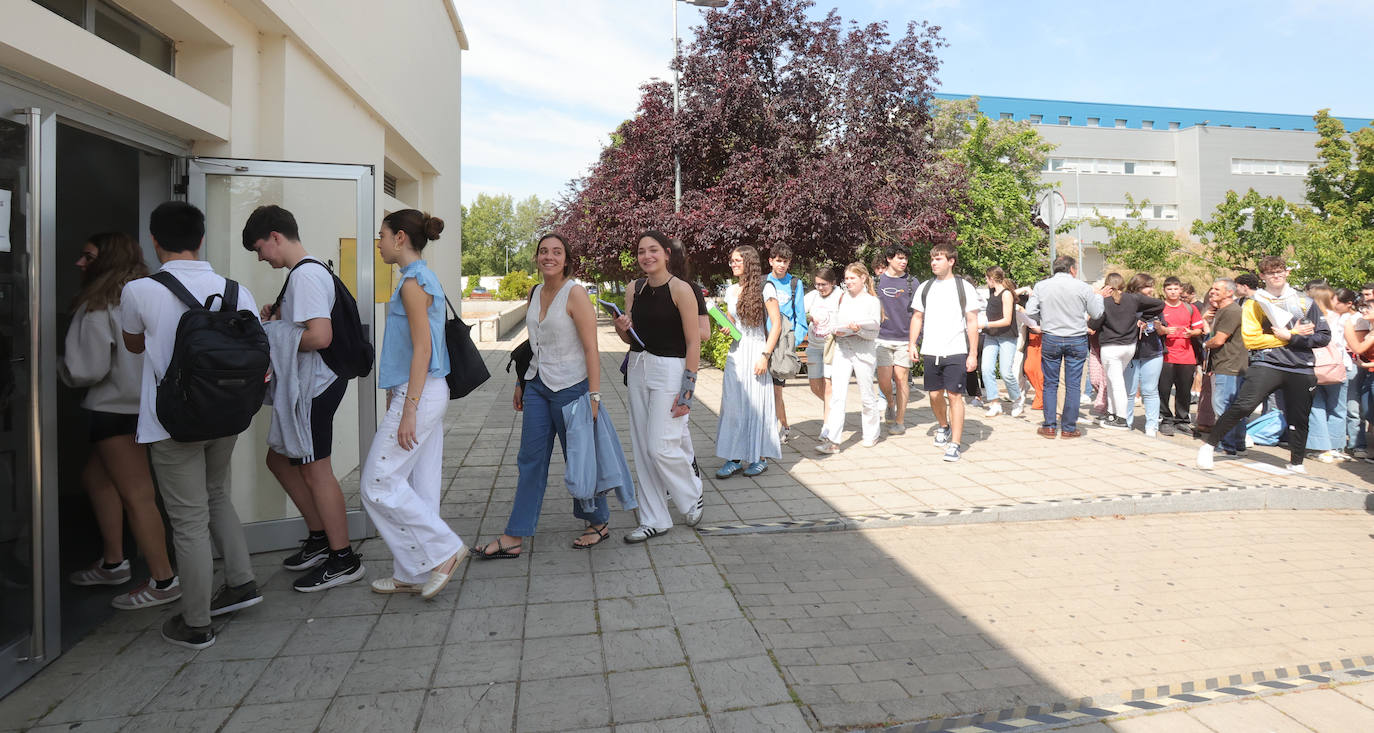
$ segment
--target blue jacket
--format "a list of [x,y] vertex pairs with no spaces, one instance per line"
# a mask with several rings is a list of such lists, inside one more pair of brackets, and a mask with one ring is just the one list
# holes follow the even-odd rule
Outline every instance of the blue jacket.
[[[791,297],[787,306],[780,308],[780,314],[785,321],[793,327],[795,344],[800,345],[806,338],[809,327],[804,305],[805,291],[800,279],[788,273],[786,277],[786,281],[778,279],[770,271],[766,278],[766,282],[772,282],[779,293],[788,293]],[[765,332],[771,329],[771,322],[765,322]]]
[[600,405],[594,424],[591,415],[589,395],[584,394],[575,401],[563,406],[562,411],[566,426],[566,449],[565,484],[573,498],[582,502],[583,511],[594,511],[596,496],[614,491],[624,510],[629,510],[638,508],[631,473],[616,431],[604,406]]

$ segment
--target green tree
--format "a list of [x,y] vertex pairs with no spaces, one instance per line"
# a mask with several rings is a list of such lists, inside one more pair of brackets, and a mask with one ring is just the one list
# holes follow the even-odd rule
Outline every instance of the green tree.
[[511,253],[510,264],[511,270],[520,269],[528,271],[535,271],[534,256],[538,238],[545,230],[544,222],[552,217],[552,202],[543,201],[536,196],[532,195],[527,198],[515,203],[510,225],[511,233],[515,248]]
[[479,194],[470,206],[463,208],[463,272],[470,275],[502,275],[515,270],[533,270],[533,257],[535,241],[551,211],[551,204],[533,195],[516,203],[510,195]]
[[1189,231],[1200,240],[1201,248],[1200,258],[1212,265],[1232,270],[1255,271],[1261,258],[1268,256],[1284,256],[1292,252],[1297,241],[1297,216],[1292,206],[1280,197],[1264,197],[1251,188],[1244,196],[1228,190],[1225,200],[1217,206],[1209,220],[1195,219]]
[[1188,255],[1181,242],[1173,232],[1157,229],[1149,225],[1141,212],[1150,205],[1148,198],[1138,203],[1127,193],[1127,218],[1122,220],[1104,216],[1094,208],[1095,218],[1085,223],[1107,230],[1108,240],[1098,246],[1106,261],[1120,267],[1136,271],[1167,272],[1175,270],[1187,261]]
[[946,161],[959,167],[968,180],[967,192],[952,211],[959,248],[959,271],[979,279],[988,267],[999,265],[1018,283],[1034,281],[1045,274],[1048,244],[1044,233],[1032,224],[1032,210],[1039,195],[1052,186],[1039,181],[1047,155],[1055,147],[1043,139],[1028,121],[992,120],[980,114],[976,96],[961,100],[939,102],[932,133]]

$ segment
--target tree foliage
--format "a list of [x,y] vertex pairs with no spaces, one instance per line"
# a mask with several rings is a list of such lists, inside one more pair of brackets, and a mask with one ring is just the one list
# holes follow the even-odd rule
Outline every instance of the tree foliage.
[[1018,283],[1032,283],[1047,273],[1047,236],[1032,224],[1032,212],[1039,194],[1051,187],[1039,180],[1048,153],[1053,150],[1028,121],[992,120],[980,114],[976,96],[961,100],[939,102],[934,122],[934,137],[946,160],[958,167],[951,175],[963,175],[967,181],[966,193],[958,199],[952,212],[959,247],[958,270],[979,280],[988,267],[998,265]]
[[552,209],[551,204],[532,196],[517,202],[509,195],[478,194],[470,206],[463,207],[462,235],[462,268],[465,275],[499,275],[519,269],[532,270],[535,240]]
[[[764,249],[787,243],[798,261],[849,263],[863,244],[910,243],[952,239],[954,222],[949,212],[965,186],[954,166],[943,165],[931,137],[931,97],[938,61],[934,52],[944,45],[937,28],[912,22],[901,36],[892,39],[885,24],[846,24],[835,10],[816,20],[807,16],[812,0],[735,0],[726,11],[710,11],[680,60],[682,112],[674,119],[670,85],[656,81],[644,85],[637,113],[618,128],[588,177],[574,182],[552,220],[585,248],[586,265],[610,278],[634,267],[621,258],[643,229],[660,229],[683,240],[695,269],[707,275],[724,272],[728,251],[743,243]],[[673,213],[673,153],[680,155],[683,187],[682,212]]]
[[1291,253],[1296,242],[1297,219],[1293,207],[1281,197],[1263,197],[1252,188],[1243,196],[1228,190],[1224,201],[1217,206],[1209,220],[1194,220],[1190,230],[1193,235],[1198,237],[1202,248],[1202,259],[1216,267],[1240,271],[1256,271],[1260,259],[1266,256],[1282,256]]
[[1154,228],[1144,219],[1143,212],[1150,204],[1148,198],[1137,203],[1131,195],[1126,194],[1127,218],[1123,220],[1104,216],[1094,208],[1095,218],[1089,224],[1106,230],[1109,239],[1098,246],[1105,260],[1117,266],[1133,271],[1170,272],[1183,264],[1187,256],[1181,241],[1171,232]]

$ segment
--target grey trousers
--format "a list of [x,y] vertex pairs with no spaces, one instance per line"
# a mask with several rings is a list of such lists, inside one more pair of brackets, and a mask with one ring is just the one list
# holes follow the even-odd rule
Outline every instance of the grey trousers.
[[223,555],[225,582],[234,587],[255,579],[242,526],[228,495],[229,463],[237,435],[209,441],[184,443],[169,439],[150,444],[151,461],[171,526],[182,592],[181,607],[185,623],[190,626],[209,626],[213,576],[213,539]]

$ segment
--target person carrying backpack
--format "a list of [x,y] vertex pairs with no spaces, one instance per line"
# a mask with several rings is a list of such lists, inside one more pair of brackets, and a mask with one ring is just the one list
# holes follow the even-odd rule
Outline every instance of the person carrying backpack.
[[[801,279],[790,274],[789,270],[793,255],[791,248],[784,244],[771,247],[768,262],[771,269],[765,281],[773,284],[778,296],[780,314],[783,320],[783,332],[778,345],[787,353],[795,354],[796,346],[805,342],[809,328],[805,307],[805,289]],[[786,380],[775,373],[771,373],[775,406],[779,429],[780,442],[786,443],[792,437],[783,399],[783,387]],[[788,344],[789,336],[791,340],[790,353]]]
[[[130,353],[144,354],[136,442],[147,445],[172,531],[182,591],[181,612],[164,623],[160,634],[169,643],[193,649],[207,649],[216,639],[209,618],[261,603],[242,526],[229,497],[229,464],[235,441],[262,403],[269,364],[265,336],[257,318],[257,307],[250,290],[215,273],[208,262],[197,258],[205,233],[205,214],[186,202],[171,201],[158,206],[150,216],[150,230],[161,268],[155,275],[130,281],[121,294],[122,337]],[[225,585],[212,595],[213,556],[216,545],[223,556]]]
[[[290,268],[276,301],[263,307],[261,317],[272,339],[274,363],[282,367],[275,369],[273,428],[265,463],[301,513],[309,533],[296,552],[282,560],[286,570],[309,570],[292,584],[296,591],[313,592],[362,579],[366,570],[349,542],[345,500],[330,460],[334,432],[334,418],[352,374],[338,374],[329,361],[347,372],[346,354],[336,353],[327,361],[326,352],[360,340],[341,338],[348,328],[360,329],[356,303],[349,297],[339,297],[335,287],[344,288],[325,263],[309,255],[300,240],[298,224],[291,212],[274,204],[255,208],[242,230],[242,246],[275,269]],[[288,451],[283,442],[272,438],[283,434],[309,436],[309,442]],[[370,344],[363,355],[371,367]]]

